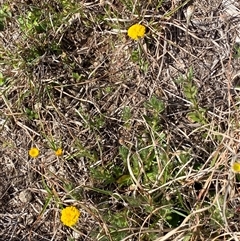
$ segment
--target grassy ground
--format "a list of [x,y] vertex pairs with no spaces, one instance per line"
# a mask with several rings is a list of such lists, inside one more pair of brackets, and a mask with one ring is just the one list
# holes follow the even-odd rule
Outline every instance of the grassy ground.
[[[232,172],[231,164],[238,161],[240,120],[238,86],[240,82],[240,47],[235,43],[237,18],[231,18],[225,14],[220,0],[185,1],[163,0],[136,1],[130,0],[109,1],[47,0],[7,0],[0,2],[0,145],[0,240],[23,240],[42,241],[46,240],[127,241],[161,241],[240,240],[239,220],[240,216],[239,183],[239,174]],[[60,219],[62,208],[75,205],[81,213],[78,223],[72,227],[64,226]],[[148,28],[145,37],[136,41],[127,36],[127,28],[136,23],[140,23]],[[33,147],[40,149],[40,156],[32,159],[27,152]],[[62,147],[63,155],[57,156],[54,151]],[[189,22],[189,9],[196,6]]]

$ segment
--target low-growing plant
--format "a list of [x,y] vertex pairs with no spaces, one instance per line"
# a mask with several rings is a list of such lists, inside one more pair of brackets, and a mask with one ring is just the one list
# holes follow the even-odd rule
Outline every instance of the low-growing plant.
[[7,19],[11,18],[12,14],[11,13],[10,6],[7,4],[3,4],[0,8],[0,31],[4,31],[7,20]]
[[197,98],[198,93],[198,89],[196,85],[194,84],[193,79],[194,75],[192,66],[189,70],[189,71],[186,76],[186,77],[181,76],[176,82],[181,84],[183,88],[183,92],[185,96],[185,97],[191,104],[191,110],[187,115],[188,118],[193,122],[195,122],[201,124],[207,124],[206,113],[207,110],[199,105],[198,96]]

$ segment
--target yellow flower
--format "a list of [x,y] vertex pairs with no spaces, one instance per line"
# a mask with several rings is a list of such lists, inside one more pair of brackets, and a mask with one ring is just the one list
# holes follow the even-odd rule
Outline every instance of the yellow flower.
[[59,148],[55,151],[55,155],[58,156],[62,156],[63,152],[64,151],[60,148]]
[[70,227],[76,224],[78,220],[80,215],[80,211],[75,207],[74,206],[70,206],[65,208],[61,211],[61,220],[63,224],[69,227]]
[[127,32],[128,32],[128,36],[133,39],[135,40],[139,40],[137,39],[144,37],[144,35],[146,31],[146,30],[145,26],[144,26],[140,24],[135,24],[133,25],[129,28]]
[[240,173],[240,163],[236,162],[235,161],[232,165],[232,171],[236,173]]
[[33,158],[34,158],[38,157],[40,152],[38,148],[34,147],[32,147],[29,151],[29,156]]

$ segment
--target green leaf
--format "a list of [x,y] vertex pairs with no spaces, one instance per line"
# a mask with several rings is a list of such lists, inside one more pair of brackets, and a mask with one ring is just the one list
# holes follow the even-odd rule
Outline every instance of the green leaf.
[[158,114],[163,112],[165,108],[164,102],[156,97],[157,96],[152,96],[148,102],[146,103],[146,107],[152,109]]
[[188,83],[184,85],[184,93],[187,99],[192,102],[196,101],[197,91],[198,93],[197,87],[192,85],[192,83]]
[[132,182],[131,179],[130,175],[122,175],[121,177],[117,179],[117,184],[121,185],[119,186],[124,185],[128,185]]
[[188,113],[187,116],[188,118],[191,122],[195,122],[201,124],[206,124],[207,122],[205,116],[206,110],[202,108],[198,109],[200,110],[196,110]]
[[6,79],[0,71],[0,86],[3,86],[5,84],[6,80]]

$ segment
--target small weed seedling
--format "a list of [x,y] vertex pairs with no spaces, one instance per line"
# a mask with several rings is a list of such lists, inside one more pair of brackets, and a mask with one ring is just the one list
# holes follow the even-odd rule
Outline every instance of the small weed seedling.
[[206,113],[206,109],[203,108],[199,106],[197,97],[198,91],[197,86],[194,84],[193,79],[193,70],[194,69],[190,68],[188,73],[187,73],[186,77],[181,76],[177,81],[177,82],[182,84],[184,94],[186,99],[191,102],[191,108],[192,110],[187,115],[190,121],[195,122],[201,124],[207,124]]

